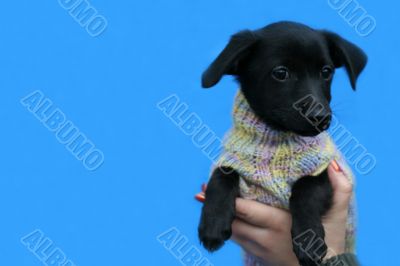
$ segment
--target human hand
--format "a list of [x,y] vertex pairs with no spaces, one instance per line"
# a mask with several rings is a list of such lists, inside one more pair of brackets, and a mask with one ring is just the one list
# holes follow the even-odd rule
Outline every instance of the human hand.
[[[260,258],[266,265],[289,266],[299,266],[298,261],[292,250],[291,225],[292,221],[290,213],[282,209],[276,208],[254,201],[237,198],[236,203],[236,212],[237,217],[234,221],[232,227],[232,239],[240,245],[246,251]],[[325,240],[328,247],[328,253],[325,258],[331,257],[345,252],[345,235],[348,207],[352,192],[352,186],[341,171],[336,162],[332,162],[328,169],[328,173],[334,192],[332,207],[323,219],[323,224],[325,231]],[[200,194],[197,200],[201,200],[204,195]]]
[[[232,225],[232,239],[240,245],[246,251],[262,259],[265,265],[284,266],[299,266],[298,260],[292,250],[291,225],[291,216],[289,212],[281,209],[272,207],[252,200],[248,200],[236,198],[236,218]],[[205,202],[205,195],[206,185],[202,185],[202,192],[198,193],[195,197],[199,202]]]
[[246,251],[258,257],[263,261],[265,265],[290,266],[299,265],[298,261],[293,251],[291,232],[292,219],[289,212],[281,209],[272,207],[255,201],[238,198],[236,201],[236,213],[237,219],[235,219],[232,225],[232,239],[240,245]]
[[[300,265],[292,250],[291,225],[291,216],[289,212],[257,202],[243,199],[237,199],[236,203],[237,219],[234,221],[232,229],[233,233],[232,239],[238,243],[244,249],[250,253],[260,258],[267,265],[289,266]],[[352,192],[352,186],[335,161],[328,168],[328,174],[334,191],[333,204],[331,208],[323,219],[323,224],[325,231],[325,240],[328,247],[328,252],[325,259],[345,252],[345,234],[349,203]]]

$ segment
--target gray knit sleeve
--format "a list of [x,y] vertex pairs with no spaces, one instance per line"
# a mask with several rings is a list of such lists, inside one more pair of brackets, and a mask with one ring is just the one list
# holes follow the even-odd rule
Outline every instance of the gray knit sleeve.
[[355,255],[350,253],[345,253],[331,258],[329,259],[320,266],[358,266],[360,265]]

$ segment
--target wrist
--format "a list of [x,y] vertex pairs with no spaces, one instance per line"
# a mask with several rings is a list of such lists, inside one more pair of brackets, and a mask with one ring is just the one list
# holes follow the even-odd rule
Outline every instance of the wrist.
[[331,258],[325,261],[322,265],[323,266],[334,266],[338,265],[345,266],[358,266],[359,264],[359,263],[355,255],[350,253],[344,253],[337,256]]

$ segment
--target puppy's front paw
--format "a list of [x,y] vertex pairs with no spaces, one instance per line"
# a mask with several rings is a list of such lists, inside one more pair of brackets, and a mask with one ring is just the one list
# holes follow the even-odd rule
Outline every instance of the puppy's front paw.
[[232,233],[231,226],[233,220],[233,216],[227,215],[219,217],[214,217],[203,213],[198,230],[199,236],[200,241],[202,244],[208,251],[212,252],[217,250],[223,245],[225,241],[229,239]]
[[325,234],[324,229],[321,223],[317,223],[313,225],[300,224],[294,221],[292,227],[293,250],[302,266],[316,266],[321,264],[322,260],[327,252],[327,246],[324,240]]

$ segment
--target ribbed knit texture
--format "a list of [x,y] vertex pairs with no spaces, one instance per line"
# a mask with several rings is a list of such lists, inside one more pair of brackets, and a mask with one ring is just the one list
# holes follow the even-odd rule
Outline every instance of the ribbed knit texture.
[[[224,140],[224,149],[218,161],[216,166],[228,166],[236,170],[240,176],[240,189],[241,197],[258,201],[279,208],[288,209],[292,185],[300,178],[308,175],[315,176],[325,170],[333,158],[337,161],[350,181],[354,182],[352,172],[335,146],[327,132],[323,132],[314,137],[305,137],[289,132],[278,131],[268,126],[255,115],[240,90],[239,90],[234,103],[233,118],[234,124]],[[355,223],[354,202],[352,199],[350,209],[346,235],[346,252],[354,252],[354,237]],[[245,254],[245,266],[263,265],[255,257],[249,254]]]

